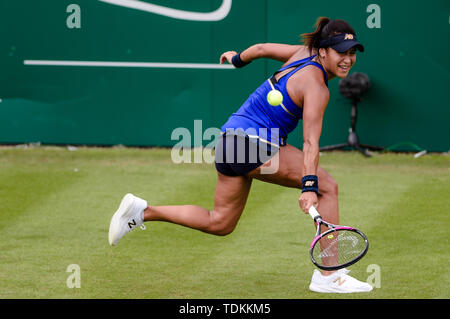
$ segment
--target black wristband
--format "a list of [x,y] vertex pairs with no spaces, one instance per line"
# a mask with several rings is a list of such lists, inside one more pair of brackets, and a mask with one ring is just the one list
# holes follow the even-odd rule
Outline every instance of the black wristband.
[[245,62],[241,60],[240,55],[242,53],[239,53],[232,57],[232,64],[237,68],[241,68],[249,64],[252,61],[248,62]]
[[305,192],[315,192],[317,195],[319,191],[318,188],[318,177],[315,175],[307,175],[303,177],[301,181],[302,183],[302,193]]

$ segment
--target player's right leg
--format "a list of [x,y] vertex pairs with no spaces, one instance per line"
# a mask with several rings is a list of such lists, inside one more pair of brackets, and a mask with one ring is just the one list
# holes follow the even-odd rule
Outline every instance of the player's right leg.
[[251,185],[252,179],[244,176],[227,176],[218,172],[218,177],[214,199],[214,208],[210,210],[199,206],[191,205],[163,206],[149,206],[145,209],[144,216],[144,221],[165,221],[188,227],[212,234],[221,236],[226,235],[232,232],[236,226],[244,208],[247,200]]
[[195,205],[148,206],[146,201],[131,194],[127,194],[123,199],[119,208],[114,215],[111,221],[109,235],[109,239],[110,245],[117,245],[118,241],[130,231],[135,228],[141,225],[146,221],[162,221],[169,222],[195,229],[208,233],[221,236],[226,235],[232,232],[236,226],[244,208],[247,200],[251,185],[252,179],[244,176],[228,176],[218,173],[218,177],[214,200],[214,208],[211,210]]
[[238,159],[238,150],[242,147],[246,150],[243,154],[247,154],[250,145],[247,139],[231,135],[225,143],[224,135],[220,137],[216,151],[216,167],[218,171],[218,177],[214,200],[214,207],[211,211],[201,206],[191,205],[149,206],[145,201],[130,194],[125,197],[111,222],[109,239],[111,245],[115,245],[125,234],[145,221],[163,221],[173,223],[216,235],[226,235],[232,232],[236,226],[245,206],[253,179],[246,176],[245,172],[260,164],[256,163],[241,163]]

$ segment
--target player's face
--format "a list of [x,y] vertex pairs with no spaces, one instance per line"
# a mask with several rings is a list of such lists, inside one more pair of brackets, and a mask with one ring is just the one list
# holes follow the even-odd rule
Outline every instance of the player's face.
[[352,48],[345,52],[338,52],[331,48],[327,49],[325,58],[326,68],[328,72],[340,78],[345,78],[350,70],[354,64],[356,60],[356,48]]

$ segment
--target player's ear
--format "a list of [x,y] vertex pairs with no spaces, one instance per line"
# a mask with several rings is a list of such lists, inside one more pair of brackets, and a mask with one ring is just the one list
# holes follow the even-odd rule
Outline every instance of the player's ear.
[[327,51],[325,48],[320,48],[318,54],[319,52],[319,56],[322,60],[323,59],[326,57]]

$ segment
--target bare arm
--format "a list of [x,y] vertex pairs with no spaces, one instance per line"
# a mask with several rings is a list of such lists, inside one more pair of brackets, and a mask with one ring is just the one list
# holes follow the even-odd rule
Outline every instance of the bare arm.
[[[301,48],[304,46],[300,45],[294,45],[271,43],[262,43],[253,45],[241,52],[240,56],[242,61],[246,62],[250,62],[256,59],[263,58],[268,58],[283,62],[285,62]],[[227,51],[221,55],[220,60],[221,64],[227,61],[231,64],[231,58],[238,52],[234,51]]]
[[324,112],[329,100],[329,92],[327,88],[317,86],[307,90],[304,96],[303,117],[303,151],[304,155],[303,172],[303,176],[308,175],[316,175],[319,156],[319,140],[321,135]]
[[[329,100],[329,90],[322,84],[320,84],[315,81],[311,81],[305,89],[303,108],[303,170],[302,175],[317,175],[317,171],[319,160],[319,140],[321,135],[324,112]],[[303,211],[307,213],[311,205],[317,206],[318,202],[317,194],[313,192],[304,192],[299,199],[299,203]]]

